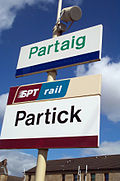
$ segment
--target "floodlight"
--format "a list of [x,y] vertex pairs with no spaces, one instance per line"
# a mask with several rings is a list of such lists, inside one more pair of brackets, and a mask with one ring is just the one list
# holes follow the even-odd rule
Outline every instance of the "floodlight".
[[60,19],[65,22],[68,23],[66,22],[73,21],[77,21],[81,18],[82,14],[82,11],[80,7],[78,6],[71,6],[73,7],[69,7],[62,9]]
[[[73,22],[77,21],[81,18],[82,14],[82,11],[80,7],[78,6],[71,6],[73,7],[69,7],[62,9],[61,13],[57,13],[60,14],[57,19],[57,21],[53,29],[53,37],[59,36],[62,35],[63,32],[65,32],[72,26]],[[67,28],[67,25],[65,25],[69,22],[71,22]]]

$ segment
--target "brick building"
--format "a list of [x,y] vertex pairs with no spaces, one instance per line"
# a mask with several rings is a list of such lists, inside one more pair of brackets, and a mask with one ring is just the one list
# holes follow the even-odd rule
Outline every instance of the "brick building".
[[[80,179],[80,177],[78,175],[78,169],[80,165],[80,167],[79,174],[81,171],[81,181],[120,181],[120,155],[108,155],[104,156],[89,157],[83,158],[67,159],[55,160],[51,160],[47,161],[47,166],[46,181],[79,181]],[[35,179],[35,173],[36,167],[33,168],[25,172],[26,176],[25,181],[34,181]],[[88,167],[87,172],[86,174],[86,168]]]

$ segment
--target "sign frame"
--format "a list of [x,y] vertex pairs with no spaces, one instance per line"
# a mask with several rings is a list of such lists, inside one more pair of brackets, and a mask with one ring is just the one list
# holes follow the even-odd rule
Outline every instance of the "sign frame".
[[[85,148],[98,147],[99,145],[99,136],[100,106],[100,102],[98,102],[99,108],[98,109],[99,115],[96,117],[98,118],[97,129],[98,134],[97,135],[75,136],[65,136],[47,137],[37,138],[39,137],[25,138],[13,138],[7,139],[2,136],[7,134],[7,131],[3,128],[7,126],[7,120],[4,120],[2,130],[0,142],[0,149],[16,149],[43,148]],[[58,98],[48,99],[51,101],[55,102],[56,101],[73,99],[84,98],[86,99],[87,97],[90,99],[97,97],[100,99],[96,99],[100,101],[101,89],[101,76],[99,75],[96,75],[92,76],[87,76],[74,78],[64,80],[70,80],[70,85],[69,83],[68,89],[65,96],[61,98],[57,97]],[[17,103],[13,102],[14,98],[14,94],[16,97],[16,93],[20,86],[17,87],[13,88],[12,88],[9,95],[7,107],[18,106],[19,109],[19,105],[23,106],[30,103],[30,100],[26,100],[26,102]],[[36,103],[40,103],[39,102],[47,104],[49,100],[42,100],[37,100]],[[50,84],[54,82],[49,82],[46,84]],[[58,81],[54,81],[60,83],[61,81],[62,80]],[[33,99],[31,103],[32,105],[32,102],[35,103]],[[75,84],[76,85],[78,89],[75,88]],[[11,94],[13,98],[11,100]],[[6,129],[9,131],[9,128]],[[22,87],[26,87],[26,85]],[[78,88],[81,87],[81,89]],[[45,84],[47,83],[42,83]],[[36,85],[38,84],[33,84]]]
[[20,53],[16,70],[16,77],[19,77],[38,73],[42,72],[46,72],[72,66],[78,65],[101,60],[102,37],[103,26],[102,25],[98,25],[85,29],[81,30],[71,33],[57,37],[46,40],[36,43],[21,47]]

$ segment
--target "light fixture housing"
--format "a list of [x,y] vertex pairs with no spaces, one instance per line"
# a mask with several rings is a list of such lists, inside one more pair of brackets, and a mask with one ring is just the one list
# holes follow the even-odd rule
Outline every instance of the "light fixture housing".
[[77,21],[81,18],[82,14],[82,11],[80,7],[78,6],[71,6],[73,7],[69,7],[62,9],[61,14],[60,20],[61,20],[67,23],[71,21],[74,21],[72,22]]

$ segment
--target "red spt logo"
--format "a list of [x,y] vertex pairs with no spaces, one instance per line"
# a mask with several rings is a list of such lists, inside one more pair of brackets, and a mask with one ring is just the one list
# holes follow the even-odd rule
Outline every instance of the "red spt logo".
[[14,103],[23,102],[36,100],[38,98],[39,94],[42,84],[35,84],[37,85],[22,86],[18,87],[16,97],[15,95]]

